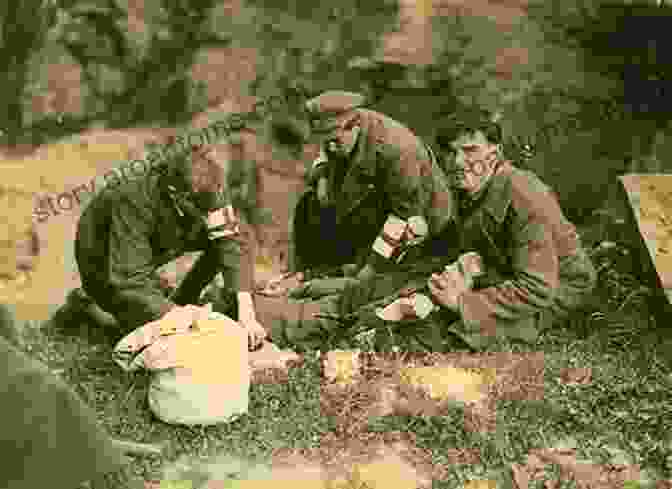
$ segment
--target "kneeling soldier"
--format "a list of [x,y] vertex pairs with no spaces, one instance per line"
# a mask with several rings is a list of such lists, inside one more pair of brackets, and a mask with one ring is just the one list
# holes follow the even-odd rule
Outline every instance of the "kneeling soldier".
[[[198,304],[202,290],[221,272],[225,285],[219,305],[229,303],[234,307],[218,311],[238,318],[240,324],[248,330],[252,346],[259,345],[266,333],[256,319],[252,298],[255,245],[250,228],[238,218],[228,198],[225,161],[221,161],[212,145],[192,147],[191,154],[157,166],[160,170],[112,188],[106,188],[94,198],[80,218],[75,245],[75,253],[85,296],[95,303],[92,307],[102,309],[116,319],[119,337],[148,322],[170,315],[172,310],[179,316],[177,305]],[[161,287],[157,269],[185,253],[196,251],[203,252],[173,295],[166,298]],[[77,302],[71,300],[61,313],[64,318]],[[71,297],[83,296],[82,291],[76,291]]]

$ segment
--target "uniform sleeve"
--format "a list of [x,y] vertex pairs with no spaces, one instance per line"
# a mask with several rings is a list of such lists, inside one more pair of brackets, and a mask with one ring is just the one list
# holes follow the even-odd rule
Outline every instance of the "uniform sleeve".
[[252,292],[254,288],[254,268],[258,251],[253,226],[242,219],[239,225],[239,234],[235,237],[230,237],[217,239],[213,244],[217,248],[218,260],[224,279],[228,287],[237,292]]
[[[379,169],[384,187],[384,193],[388,214],[387,218],[391,215],[404,220],[418,216],[426,222],[428,217],[426,214],[432,197],[431,186],[431,162],[423,147],[417,147],[412,150],[405,148],[392,148],[388,146],[383,146],[380,153],[381,157]],[[388,260],[372,249],[368,254],[365,262],[366,268],[377,270],[384,268],[389,264]],[[378,234],[380,239],[383,234],[382,227]]]
[[150,242],[150,236],[153,229],[153,221],[150,210],[126,197],[122,197],[115,204],[111,212],[111,222],[108,263],[109,267],[108,281],[113,294],[112,301],[122,310],[135,313],[146,322],[158,319],[174,305],[163,294],[154,276],[153,252]]
[[493,335],[498,321],[509,322],[524,318],[550,306],[559,283],[559,261],[549,222],[549,217],[538,209],[526,210],[519,213],[515,212],[511,233],[513,274],[507,280],[490,287],[465,293],[462,297],[459,305],[462,318],[467,329],[478,334]]
[[246,222],[241,222],[240,227],[240,235],[238,239],[240,250],[240,277],[238,287],[238,292],[252,292],[254,288],[254,273],[256,258],[258,251],[255,236],[254,229],[252,225]]
[[413,216],[423,216],[428,206],[431,196],[429,191],[431,175],[431,162],[422,146],[413,150],[402,149],[395,151],[393,155],[385,155],[382,162],[382,170],[385,182],[385,193],[390,212],[401,218],[406,220]]

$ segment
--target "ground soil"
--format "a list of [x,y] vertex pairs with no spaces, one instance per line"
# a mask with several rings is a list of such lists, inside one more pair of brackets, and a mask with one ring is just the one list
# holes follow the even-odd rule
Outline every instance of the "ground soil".
[[[359,370],[350,383],[336,383],[323,378],[321,385],[322,394],[321,403],[324,414],[335,419],[335,429],[322,439],[319,449],[311,450],[282,449],[276,452],[273,459],[274,466],[301,472],[307,467],[320,471],[328,480],[344,478],[356,465],[384,461],[404,466],[404,470],[415,477],[419,488],[431,487],[431,479],[442,480],[453,465],[478,463],[480,454],[478,450],[455,447],[446,454],[450,464],[443,466],[433,465],[431,453],[418,447],[412,434],[397,432],[378,433],[368,431],[366,426],[372,416],[402,415],[431,416],[444,414],[450,403],[433,400],[420,391],[410,389],[398,378],[401,366],[433,366],[448,365],[468,369],[496,369],[496,381],[488,387],[486,401],[463,404],[465,413],[465,426],[473,430],[494,430],[496,401],[506,399],[530,400],[543,398],[543,354],[495,354],[487,355],[451,354],[381,354],[362,353]],[[559,466],[562,480],[573,478],[579,487],[585,489],[620,488],[625,480],[637,480],[639,474],[637,466],[589,464],[576,459],[576,450],[546,448],[530,452],[526,464],[513,465],[511,469],[516,487],[520,489],[528,489],[532,480],[541,476],[549,465]],[[563,383],[589,383],[591,378],[590,369],[564,369],[560,376]],[[277,374],[282,370],[276,370],[276,377],[267,376],[264,381],[282,381],[286,374]],[[545,487],[551,489],[558,486],[559,481],[547,481]],[[296,367],[301,362],[290,364],[288,368]]]

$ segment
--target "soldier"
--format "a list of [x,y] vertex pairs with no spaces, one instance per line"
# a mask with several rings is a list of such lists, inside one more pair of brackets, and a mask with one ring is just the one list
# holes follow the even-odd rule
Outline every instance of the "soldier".
[[310,119],[311,131],[319,143],[321,150],[320,157],[313,163],[307,191],[296,207],[293,222],[293,235],[290,265],[297,271],[326,266],[335,267],[350,264],[351,275],[370,273],[374,270],[392,264],[388,257],[381,258],[380,247],[372,247],[377,238],[384,238],[381,230],[389,217],[405,220],[413,218],[424,224],[430,234],[442,229],[446,223],[444,217],[451,204],[447,178],[440,170],[430,148],[408,128],[383,114],[364,108],[365,99],[362,95],[340,91],[328,91],[306,102],[306,111]]
[[[221,272],[225,285],[214,310],[236,317],[249,333],[251,346],[259,346],[266,333],[256,319],[252,298],[255,245],[249,226],[238,217],[230,204],[226,182],[226,161],[219,157],[212,144],[192,146],[189,154],[155,166],[146,176],[105,189],[93,199],[80,218],[75,245],[75,252],[82,283],[82,290],[75,290],[59,317],[66,318],[86,306],[90,309],[100,309],[114,316],[120,336],[146,323],[164,317],[182,321],[185,309],[175,307],[199,303],[201,292]],[[157,268],[188,252],[204,251],[172,296],[166,297],[161,288]]]
[[[321,150],[320,156],[313,164],[307,191],[296,206],[293,221],[290,267],[295,271],[311,271],[329,268],[327,275],[336,274],[333,269],[340,266],[346,277],[331,277],[311,280],[290,291],[290,300],[258,298],[257,303],[262,321],[269,327],[274,340],[297,347],[301,344],[319,345],[321,332],[332,327],[334,323],[318,318],[322,313],[335,314],[339,307],[339,294],[348,286],[361,288],[356,304],[393,291],[389,281],[375,279],[389,274],[406,276],[402,269],[408,269],[408,251],[442,232],[455,232],[450,226],[453,202],[449,179],[441,169],[430,148],[406,127],[383,114],[363,108],[365,101],[363,95],[339,91],[330,91],[306,102],[306,111],[310,118],[311,132],[318,140]],[[405,282],[398,277],[394,282],[401,288]],[[412,228],[412,232],[396,231]]]
[[475,251],[483,258],[487,277],[472,288],[465,288],[458,275],[451,273],[433,274],[428,284],[432,297],[441,308],[453,312],[459,319],[449,327],[476,349],[488,345],[497,337],[508,337],[533,343],[543,322],[554,318],[563,318],[573,311],[586,305],[596,282],[596,270],[583,248],[575,226],[566,219],[552,191],[531,172],[518,169],[502,157],[502,132],[500,126],[485,112],[473,110],[450,117],[437,128],[435,142],[446,168],[452,174],[458,203],[456,221],[459,232],[450,247],[461,253]]
[[[582,247],[576,229],[564,216],[555,196],[533,173],[516,168],[503,158],[501,128],[488,114],[475,110],[462,113],[446,121],[437,129],[436,142],[442,166],[451,177],[456,206],[442,210],[449,225],[409,253],[402,267],[379,274],[372,279],[352,283],[348,300],[339,302],[331,296],[302,305],[300,320],[286,321],[271,334],[288,341],[298,343],[314,338],[314,345],[325,330],[333,331],[339,324],[319,316],[352,314],[356,323],[373,325],[379,320],[374,308],[380,298],[395,297],[401,288],[426,289],[435,309],[425,319],[412,321],[400,320],[393,327],[377,329],[376,340],[377,349],[385,350],[395,345],[411,350],[447,351],[464,341],[470,350],[476,351],[494,344],[499,337],[530,343],[536,341],[541,325],[553,318],[562,318],[585,305],[596,283],[596,270]],[[444,267],[463,254],[476,252],[482,258],[485,274],[470,281],[452,267],[444,272]]]

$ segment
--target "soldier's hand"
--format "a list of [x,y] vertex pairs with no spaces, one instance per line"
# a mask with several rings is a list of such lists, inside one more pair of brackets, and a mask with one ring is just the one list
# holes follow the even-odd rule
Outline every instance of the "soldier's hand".
[[250,319],[246,319],[239,322],[242,327],[247,330],[249,342],[249,348],[253,351],[257,349],[262,346],[264,340],[266,339],[267,335],[266,331],[262,325],[258,321]]
[[460,296],[470,288],[466,281],[464,276],[457,270],[453,268],[450,268],[440,274],[434,273],[428,281],[428,286],[435,301],[444,306],[456,312],[459,307],[458,301]]

